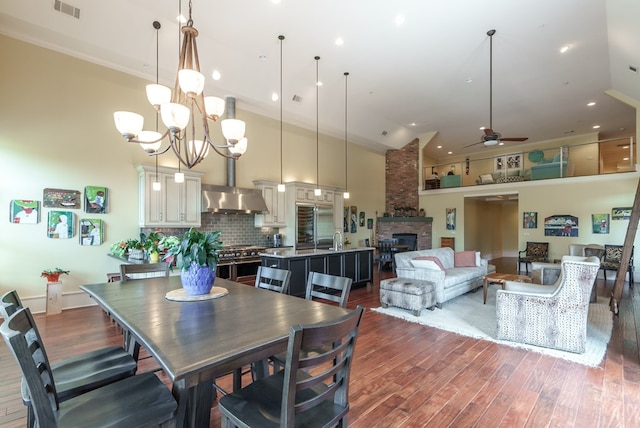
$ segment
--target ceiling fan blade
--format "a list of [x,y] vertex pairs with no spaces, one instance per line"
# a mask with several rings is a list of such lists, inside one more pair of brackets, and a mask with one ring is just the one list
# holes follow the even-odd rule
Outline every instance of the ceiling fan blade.
[[494,131],[490,128],[486,128],[483,130],[485,135],[493,135],[494,133]]
[[481,142],[477,142],[463,147],[464,148],[466,148],[481,144],[484,144],[484,141],[479,141]]
[[510,138],[500,138],[500,141],[524,141],[528,140],[528,137],[514,137]]

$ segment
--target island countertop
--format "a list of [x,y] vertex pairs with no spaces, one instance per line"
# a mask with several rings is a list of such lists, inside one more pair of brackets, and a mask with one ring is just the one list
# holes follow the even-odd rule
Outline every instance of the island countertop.
[[259,253],[259,256],[280,258],[284,259],[289,258],[294,258],[317,255],[325,255],[346,253],[370,250],[376,249],[372,247],[349,247],[351,246],[343,248],[342,250],[316,249],[304,249],[282,248],[269,248],[264,251]]

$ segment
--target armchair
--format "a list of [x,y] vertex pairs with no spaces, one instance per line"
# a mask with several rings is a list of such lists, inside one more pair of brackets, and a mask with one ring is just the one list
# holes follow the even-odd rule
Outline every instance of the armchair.
[[[607,280],[606,272],[609,270],[617,271],[621,265],[623,245],[604,245],[604,252],[600,268],[603,272],[605,281]],[[634,248],[632,247],[628,266],[629,282],[631,287],[633,287],[633,272],[634,268],[633,263],[633,252]]]
[[564,256],[561,265],[562,273],[554,286],[545,286],[512,282],[506,282],[504,290],[497,290],[496,312],[497,318],[497,339],[506,340],[578,353],[585,352],[588,313],[590,296],[600,265],[598,257],[583,258]]
[[529,263],[536,262],[547,262],[549,246],[549,242],[527,242],[525,250],[519,251],[518,262],[518,272],[520,275],[521,269],[521,264],[524,263],[527,276],[529,273]]

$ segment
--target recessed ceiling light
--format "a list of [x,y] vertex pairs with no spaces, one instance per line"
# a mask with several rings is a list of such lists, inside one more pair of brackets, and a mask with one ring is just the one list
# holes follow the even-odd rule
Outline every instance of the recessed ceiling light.
[[338,46],[340,46],[344,44],[344,40],[340,37],[339,37],[335,40],[335,44]]
[[560,48],[560,53],[564,54],[565,53],[569,50],[570,47],[568,46],[564,46]]
[[479,129],[481,130],[485,130],[487,128],[483,126],[482,125]]
[[272,101],[278,101],[279,97],[278,93],[274,92],[271,97]]
[[187,18],[182,15],[180,15],[176,17],[177,21],[181,23],[182,24],[186,24],[187,22]]
[[625,150],[630,148],[628,147],[630,146],[626,145],[621,147],[623,148],[621,149],[625,149]]
[[441,149],[442,147],[443,146],[439,145],[435,147],[438,149]]
[[623,161],[627,161],[630,159],[628,157],[624,157],[623,160]]
[[270,1],[274,4],[280,4],[281,2],[281,0],[272,0]]
[[595,125],[594,124],[593,129],[599,129],[600,127],[600,125]]
[[410,126],[415,127],[416,125],[415,121],[414,123],[413,121],[410,125]]
[[317,81],[316,85],[319,87],[324,85],[323,84],[321,81]]
[[497,144],[500,146],[504,145],[504,142],[501,141]]
[[454,152],[451,151],[449,151],[448,154],[450,155]]
[[212,73],[212,79],[218,81],[216,80],[220,80],[221,76],[221,74],[218,70],[214,70]]
[[405,21],[405,17],[402,15],[400,14],[396,16],[395,21],[396,25],[402,25]]
[[592,106],[595,106],[596,104],[596,102],[592,102],[594,101],[590,102],[586,105],[590,107]]

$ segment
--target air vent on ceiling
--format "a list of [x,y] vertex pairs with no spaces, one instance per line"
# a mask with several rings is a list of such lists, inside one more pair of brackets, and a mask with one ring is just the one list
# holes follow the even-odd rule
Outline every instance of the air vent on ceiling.
[[385,136],[389,133],[385,130],[383,130],[381,133],[382,136]]
[[54,9],[59,12],[64,13],[77,19],[79,19],[80,15],[80,9],[69,4],[62,2],[58,0],[54,0]]
[[293,100],[295,102],[299,102],[301,101],[301,97],[297,95],[293,95],[292,101]]

